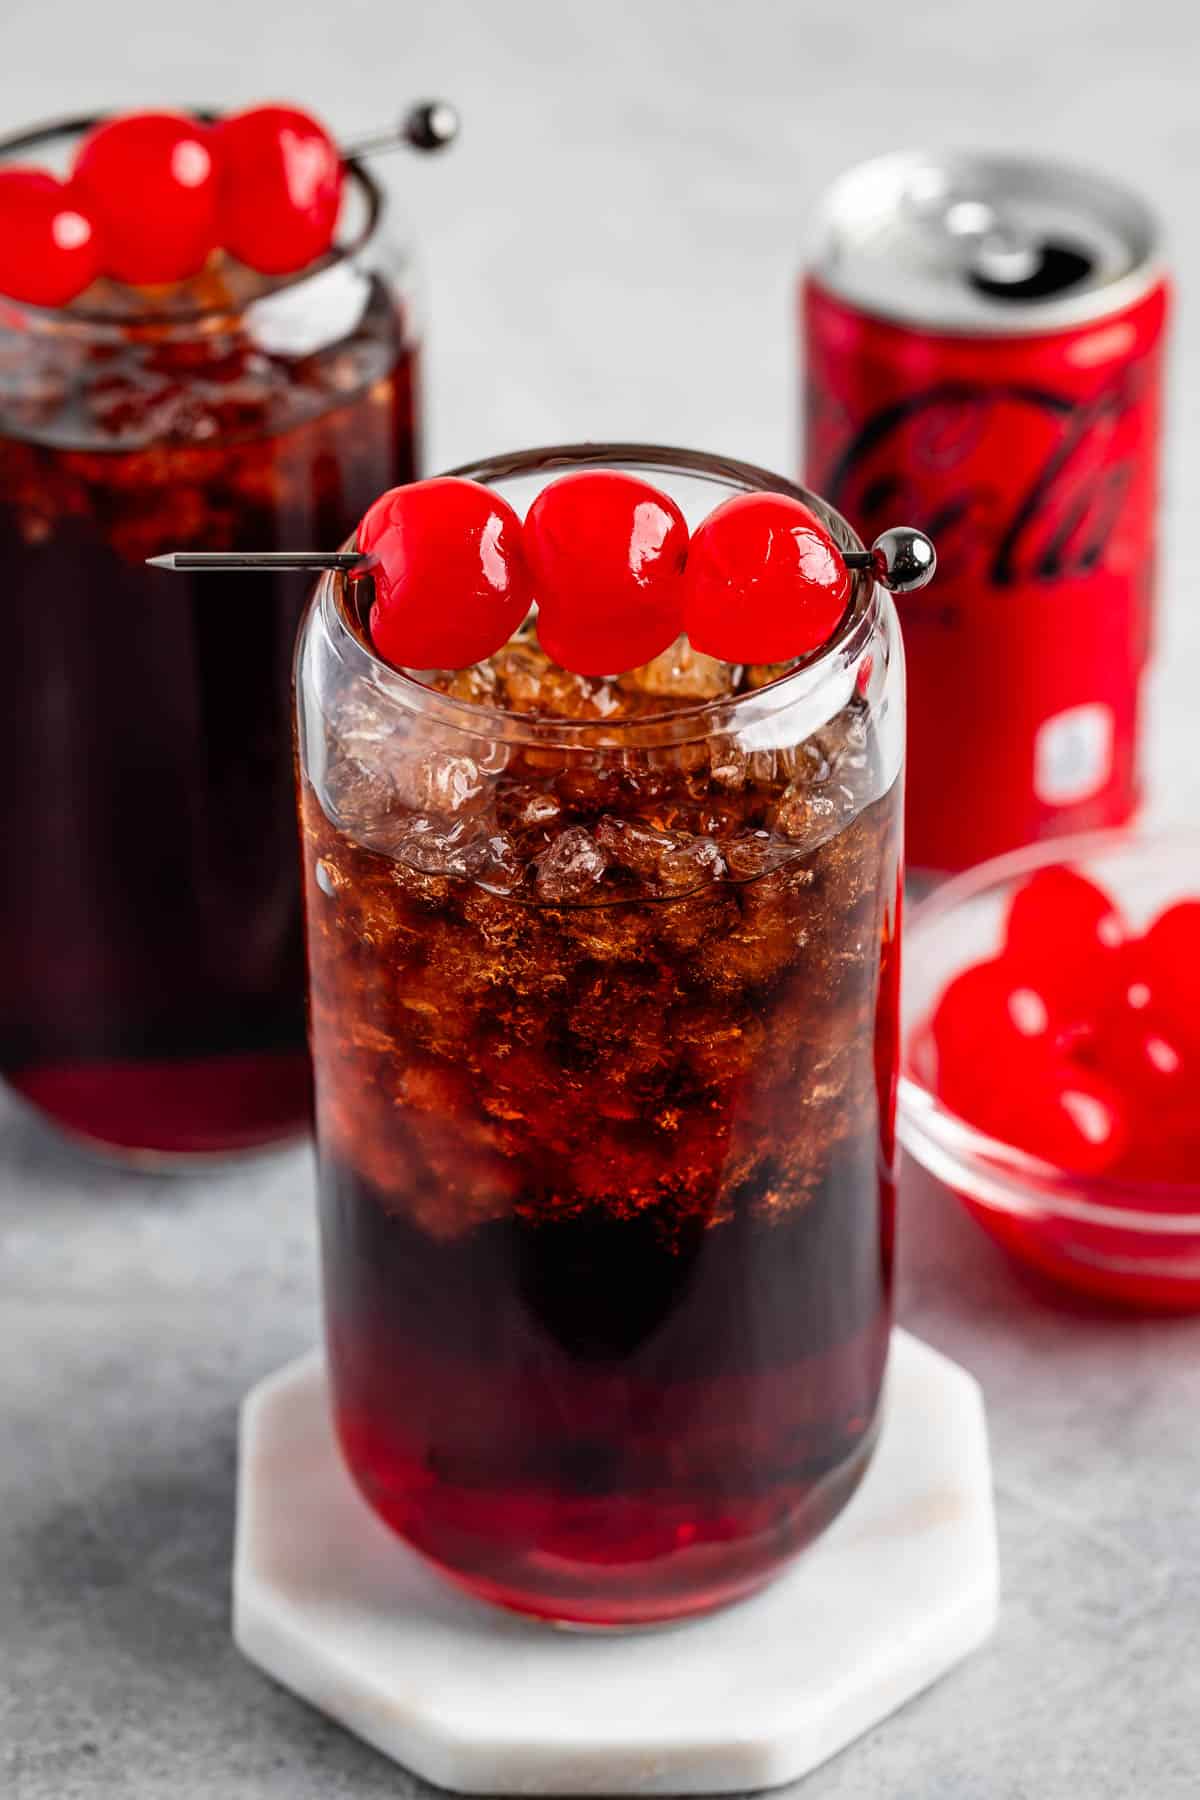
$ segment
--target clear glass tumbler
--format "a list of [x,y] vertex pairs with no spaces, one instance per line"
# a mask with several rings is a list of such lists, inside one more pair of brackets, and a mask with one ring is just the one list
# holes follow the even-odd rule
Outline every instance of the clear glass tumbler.
[[[902,656],[890,597],[862,573],[834,642],[789,669],[734,669],[679,646],[629,676],[591,681],[550,664],[527,626],[485,666],[439,677],[398,674],[371,653],[355,587],[323,579],[302,630],[297,671],[300,785],[329,1367],[337,1429],[347,1465],[371,1505],[404,1539],[480,1597],[557,1621],[617,1627],[705,1611],[763,1584],[840,1511],[874,1448],[890,1325],[904,707]],[[860,547],[840,517],[778,476],[713,457],[635,446],[587,447],[498,458],[460,473],[494,485],[520,510],[563,469],[602,465],[636,470],[672,492],[693,524],[728,494],[765,487],[807,498],[847,549]]]
[[[226,1154],[296,1135],[309,1121],[300,894],[295,872],[291,793],[290,664],[307,590],[300,576],[184,576],[146,568],[146,556],[168,549],[284,548],[338,542],[381,488],[413,477],[418,459],[415,340],[408,255],[389,240],[381,191],[352,168],[338,245],[324,260],[295,276],[267,279],[220,258],[193,280],[153,291],[99,281],[71,306],[48,311],[0,299],[0,571],[7,629],[0,678],[0,759],[14,774],[0,805],[7,851],[0,879],[0,1075],[72,1136],[134,1159],[162,1161]],[[0,162],[64,163],[87,120],[5,141]]]

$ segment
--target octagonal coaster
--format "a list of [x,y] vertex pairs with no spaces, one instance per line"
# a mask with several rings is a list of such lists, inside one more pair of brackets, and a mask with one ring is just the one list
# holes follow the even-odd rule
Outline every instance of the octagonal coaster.
[[329,1420],[323,1365],[315,1354],[286,1367],[251,1391],[243,1406],[234,1583],[234,1636],[243,1653],[286,1686],[390,1756],[441,1787],[479,1794],[708,1794],[768,1787],[799,1778],[938,1678],[988,1636],[997,1613],[998,1573],[986,1429],[978,1384],[958,1366],[904,1332],[894,1334],[882,1438],[862,1485],[832,1527],[771,1588],[727,1611],[672,1628],[629,1635],[567,1634],[476,1603],[437,1575],[370,1512],[342,1465]]

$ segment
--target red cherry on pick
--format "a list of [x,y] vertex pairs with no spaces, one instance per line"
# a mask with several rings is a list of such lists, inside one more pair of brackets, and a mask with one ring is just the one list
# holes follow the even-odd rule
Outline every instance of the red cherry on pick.
[[0,293],[27,304],[50,307],[64,305],[88,287],[99,272],[99,249],[94,225],[84,205],[70,187],[46,172],[14,166],[0,170]]
[[670,646],[682,631],[682,574],[688,546],[688,530],[681,510],[671,497],[636,476],[615,470],[583,470],[562,477],[546,486],[530,506],[525,525],[525,547],[539,608],[538,633],[543,647],[562,667],[586,675],[614,674],[645,664]]
[[74,184],[87,203],[100,234],[105,273],[133,285],[156,285],[184,279],[199,272],[217,243],[218,180],[211,131],[199,122],[174,112],[146,112],[113,119],[86,135],[77,153],[74,168]]
[[370,613],[370,633],[377,653],[396,668],[457,670],[489,657],[505,643],[523,619],[531,604],[531,585],[523,554],[521,524],[512,507],[491,489],[465,479],[442,477],[390,489],[367,510],[356,535],[359,550],[377,557],[374,575],[376,597]]
[[843,616],[851,591],[851,577],[842,555],[822,522],[803,502],[774,492],[740,494],[718,505],[693,534],[684,586],[684,623],[692,647],[731,663],[775,663],[806,655],[827,642]]
[[302,269],[329,250],[339,213],[344,169],[339,149],[317,120],[297,108],[266,104],[230,116],[216,125],[215,134],[222,171],[220,210],[222,243],[230,253],[258,272],[276,274]]

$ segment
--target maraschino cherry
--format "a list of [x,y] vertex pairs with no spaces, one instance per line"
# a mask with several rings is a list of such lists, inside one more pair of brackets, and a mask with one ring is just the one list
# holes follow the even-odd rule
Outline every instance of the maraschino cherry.
[[410,109],[398,128],[341,151],[314,117],[296,108],[272,104],[248,109],[210,127],[176,112],[144,112],[111,119],[88,132],[78,148],[69,190],[45,172],[12,168],[0,177],[0,293],[35,304],[62,305],[74,298],[101,272],[132,285],[163,285],[196,275],[219,246],[259,273],[278,275],[305,269],[329,250],[337,223],[346,159],[406,143],[425,152],[443,149],[458,133],[457,113],[446,102],[424,102]]
[[1005,954],[1009,962],[1042,988],[1065,1026],[1073,1013],[1082,1017],[1102,1006],[1118,983],[1127,933],[1123,920],[1108,895],[1082,874],[1064,865],[1040,869],[1014,895],[1007,920]]
[[[358,533],[358,553],[264,552],[262,565],[358,571],[357,554],[371,558],[377,592],[369,624],[379,654],[399,668],[466,668],[501,647],[536,599],[541,645],[560,667],[582,675],[617,675],[644,665],[668,649],[680,635],[697,546],[711,529],[696,590],[713,603],[722,584],[737,593],[733,625],[714,653],[734,662],[787,659],[824,643],[842,614],[852,577],[821,523],[806,507],[779,495],[743,496],[768,501],[767,513],[751,518],[720,507],[699,527],[690,552],[686,520],[674,499],[632,473],[609,469],[578,470],[549,483],[532,503],[523,526],[509,504],[485,486],[452,476],[391,489],[368,510]],[[151,558],[159,567],[252,566],[244,554],[232,566],[220,552]],[[741,540],[747,561],[739,573],[727,559]],[[780,622],[790,600],[791,622]]]
[[263,274],[279,274],[301,269],[326,253],[332,241],[341,201],[344,165],[341,151],[318,121],[308,113],[283,105],[260,105],[225,118],[213,129],[221,169],[220,236],[223,247],[245,264]]
[[415,104],[397,128],[340,147],[315,117],[296,107],[280,104],[258,105],[222,120],[215,129],[223,171],[221,242],[230,253],[259,273],[279,275],[304,269],[329,251],[337,224],[347,162],[405,144],[424,152],[437,152],[453,142],[458,132],[458,115],[447,102],[437,101]]
[[843,557],[821,520],[801,501],[779,493],[759,492],[736,495],[715,508],[693,534],[684,587],[684,622],[692,647],[728,662],[767,664],[787,661],[814,652],[833,634],[844,613],[851,591],[851,576]]
[[1093,1034],[1080,1042],[1075,1052],[1076,1059],[1102,1069],[1136,1105],[1154,1116],[1159,1126],[1166,1126],[1200,1094],[1200,1067],[1194,1054],[1176,1037],[1171,1027],[1147,1006],[1143,1008],[1127,1000],[1103,1016]]
[[99,250],[95,226],[83,200],[71,186],[42,171],[14,166],[0,171],[0,293],[27,304],[50,307],[64,305],[86,289],[99,273]]
[[638,477],[617,470],[584,470],[561,477],[542,490],[529,509],[524,530],[525,549],[538,603],[538,636],[545,651],[564,668],[585,675],[614,674],[647,663],[676,641],[683,624],[682,578],[688,551],[688,529],[675,500]]
[[969,966],[946,986],[932,1018],[931,1031],[936,1052],[939,1092],[958,1113],[999,1136],[1008,1130],[1012,1116],[1020,1110],[1023,1096],[1040,1082],[1054,1045],[1050,1009],[1043,993],[1029,984],[1001,958]]
[[946,988],[930,1023],[937,1054],[937,1090],[954,1111],[991,1134],[1078,1175],[1118,1174],[1130,1180],[1200,1179],[1200,1034],[1196,1031],[1200,989],[1200,901],[1183,901],[1165,911],[1140,938],[1133,935],[1111,898],[1095,883],[1068,867],[1052,867],[1035,874],[1012,897],[1001,956],[966,968]]
[[1190,899],[1175,904],[1160,914],[1146,934],[1142,944],[1144,976],[1157,1008],[1181,1041],[1200,1051],[1200,899]]
[[511,506],[494,491],[468,480],[444,476],[395,488],[382,495],[365,514],[357,533],[357,549],[374,558],[375,599],[369,621],[372,641],[380,656],[398,668],[463,668],[489,657],[507,641],[530,609],[531,585],[522,547],[521,523]]
[[1128,1103],[1118,1087],[1102,1074],[1065,1063],[1048,1069],[1043,1079],[1025,1091],[1010,1118],[1008,1134],[1015,1146],[1051,1165],[1081,1175],[1099,1175],[1111,1169],[1125,1154],[1130,1135]]
[[116,118],[91,131],[81,144],[74,164],[74,183],[93,215],[101,238],[104,272],[132,285],[157,285],[182,280],[197,274],[218,244],[218,175],[210,130],[195,120],[173,112],[143,112]]

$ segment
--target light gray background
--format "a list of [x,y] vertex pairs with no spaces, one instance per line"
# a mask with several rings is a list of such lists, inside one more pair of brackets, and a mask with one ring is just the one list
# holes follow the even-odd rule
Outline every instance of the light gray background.
[[[436,164],[399,156],[382,167],[421,239],[429,278],[431,465],[531,442],[611,435],[691,443],[790,469],[794,458],[793,274],[810,204],[847,162],[905,141],[1046,148],[1108,166],[1154,195],[1169,225],[1182,292],[1172,389],[1164,627],[1151,730],[1152,812],[1195,822],[1200,800],[1196,716],[1199,424],[1196,413],[1200,26],[1191,0],[872,0],[871,4],[786,0],[349,0],[319,9],[242,0],[0,0],[0,129],[72,110],[133,104],[297,98],[348,136],[388,120],[414,95],[448,93],[464,111],[462,146]],[[306,1151],[198,1182],[131,1180],[80,1162],[0,1101],[0,1791],[28,1800],[117,1795],[372,1796],[412,1791],[408,1779],[239,1662],[226,1631],[236,1402],[247,1384],[310,1342],[317,1332],[310,1165]],[[1200,1792],[1200,1323],[1114,1319],[1052,1306],[1028,1292],[947,1200],[913,1178],[905,1184],[902,1318],[982,1376],[994,1435],[1006,1592],[1001,1628],[991,1648],[807,1783],[812,1799],[992,1800],[1193,1796]]]

